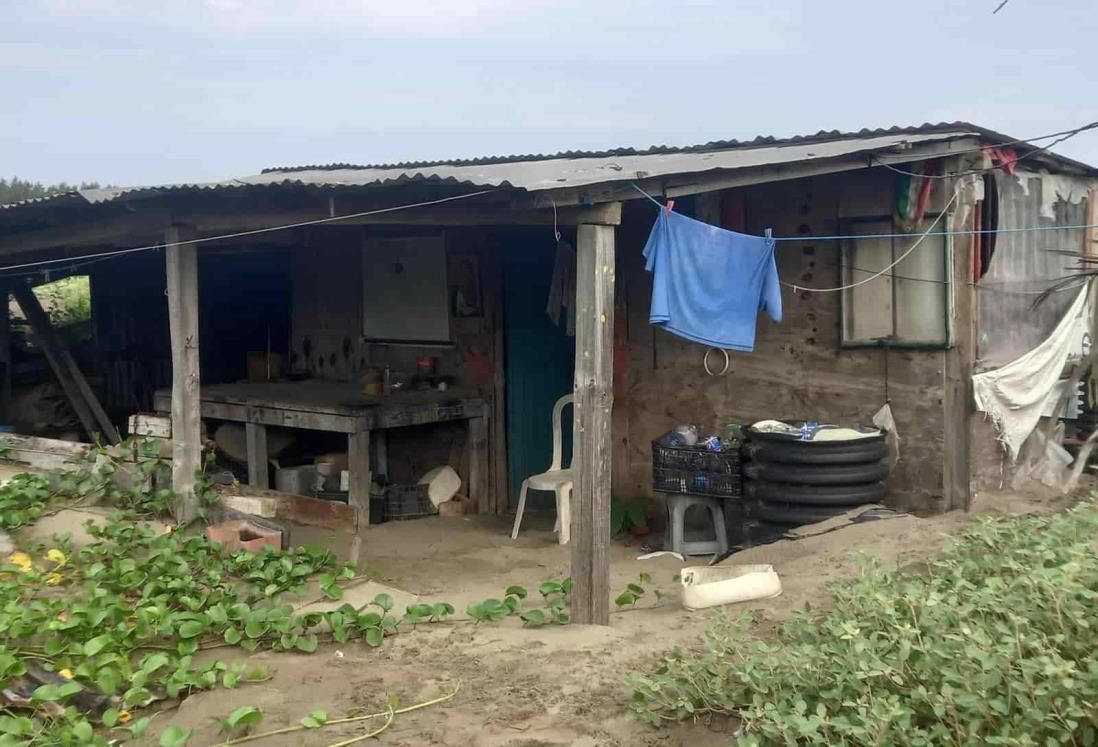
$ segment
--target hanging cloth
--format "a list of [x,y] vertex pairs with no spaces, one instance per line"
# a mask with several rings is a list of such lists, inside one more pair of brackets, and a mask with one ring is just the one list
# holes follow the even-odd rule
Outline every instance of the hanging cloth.
[[646,269],[654,275],[650,322],[684,338],[713,347],[745,351],[753,351],[757,314],[764,309],[776,323],[781,320],[781,296],[774,255],[774,240],[729,231],[661,208],[644,250]]
[[1016,461],[1023,444],[1045,414],[1050,396],[1060,391],[1059,384],[1065,365],[1072,350],[1077,349],[1087,329],[1089,314],[1087,299],[1089,285],[1083,288],[1061,321],[1046,340],[1038,346],[1005,366],[972,377],[976,408],[989,415],[1012,462]]
[[575,336],[576,259],[576,251],[569,242],[561,240],[557,244],[546,312],[555,326],[559,326],[562,308],[567,312],[567,336]]

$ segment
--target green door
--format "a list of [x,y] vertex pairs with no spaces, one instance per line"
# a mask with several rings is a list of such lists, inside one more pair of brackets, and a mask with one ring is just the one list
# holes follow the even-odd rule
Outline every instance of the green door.
[[[522,481],[531,475],[544,472],[552,461],[552,409],[558,398],[573,391],[575,339],[567,335],[564,314],[559,327],[553,324],[546,311],[555,252],[553,236],[540,232],[516,237],[501,246],[504,272],[504,313],[510,505],[516,507]],[[554,498],[549,493],[531,492],[526,507],[538,509],[555,507]],[[571,451],[571,407],[564,410],[564,461],[566,467]]]

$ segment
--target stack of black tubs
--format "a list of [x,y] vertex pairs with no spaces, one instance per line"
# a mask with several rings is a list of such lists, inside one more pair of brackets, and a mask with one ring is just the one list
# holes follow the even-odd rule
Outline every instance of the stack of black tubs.
[[747,518],[756,526],[756,536],[762,538],[779,534],[793,527],[819,522],[846,513],[856,506],[882,502],[888,493],[884,481],[889,475],[888,447],[883,434],[878,433],[847,441],[824,441],[804,440],[787,434],[760,432],[748,428],[744,454],[749,461],[743,468]]

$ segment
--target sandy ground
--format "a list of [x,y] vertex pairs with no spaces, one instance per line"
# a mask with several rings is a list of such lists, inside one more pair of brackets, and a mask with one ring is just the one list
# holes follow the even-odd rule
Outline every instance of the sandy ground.
[[[316,708],[336,719],[355,707],[372,713],[384,709],[386,696],[398,696],[402,705],[420,702],[460,684],[460,692],[448,703],[397,717],[380,739],[381,744],[468,747],[632,746],[701,747],[731,743],[728,723],[677,725],[658,730],[624,718],[626,693],[621,680],[631,669],[650,670],[658,656],[676,644],[694,648],[715,611],[691,612],[682,609],[673,577],[684,565],[670,556],[638,562],[639,547],[614,543],[611,555],[612,589],[617,593],[644,570],[668,594],[661,604],[648,597],[636,610],[613,613],[611,627],[571,626],[527,629],[514,619],[479,626],[461,622],[426,626],[387,640],[379,650],[357,644],[323,645],[312,655],[218,649],[210,654],[260,665],[271,671],[270,681],[195,695],[155,717],[148,742],[154,745],[161,729],[173,723],[195,730],[190,746],[219,744],[218,722],[240,705],[259,705],[265,715],[260,731],[291,725]],[[509,523],[496,517],[430,518],[370,527],[363,568],[375,581],[347,592],[355,604],[390,586],[401,603],[414,599],[452,602],[461,614],[469,602],[499,596],[513,583],[533,590],[544,580],[560,579],[567,573],[569,548],[556,545],[550,516],[530,516],[517,542],[509,539]],[[773,563],[783,582],[782,596],[725,609],[752,609],[764,635],[806,602],[825,607],[829,598],[825,584],[857,574],[859,551],[889,562],[908,562],[936,551],[944,534],[968,525],[972,515],[956,512],[927,519],[909,516],[848,526],[825,534],[753,548],[729,558],[726,563]],[[369,726],[358,724],[274,737],[255,744],[326,746],[366,732]],[[1030,494],[1002,493],[979,498],[974,509],[1018,513],[1049,510],[1056,506]],[[295,527],[293,544],[323,544],[342,554],[347,550],[347,535]]]
[[[669,596],[658,606],[613,614],[610,628],[577,626],[525,629],[515,620],[483,625],[457,624],[428,626],[387,641],[380,651],[355,645],[325,646],[312,656],[260,653],[249,660],[274,670],[273,680],[235,690],[197,694],[157,719],[158,730],[171,722],[195,729],[194,745],[217,744],[217,721],[239,705],[258,705],[265,711],[264,729],[288,725],[317,707],[334,717],[358,706],[372,712],[383,709],[385,694],[398,695],[404,705],[426,699],[459,682],[462,690],[450,703],[398,717],[380,741],[394,745],[449,745],[465,747],[516,747],[650,745],[702,747],[730,743],[727,724],[700,724],[655,730],[625,718],[624,674],[634,669],[647,669],[672,645],[696,646],[713,612],[683,611],[673,577],[683,566],[674,557],[636,561],[637,548],[615,544],[612,555],[612,587],[616,592],[646,570]],[[511,583],[534,588],[543,580],[562,578],[568,568],[568,549],[554,543],[547,516],[511,543],[505,522],[494,519],[431,518],[372,527],[367,548],[367,570],[378,579],[429,601],[451,601],[460,611],[471,601],[499,595]],[[807,601],[816,606],[827,601],[826,583],[857,574],[856,552],[863,551],[887,561],[923,556],[939,547],[942,534],[963,527],[970,518],[958,513],[927,519],[904,517],[851,526],[824,535],[752,548],[725,562],[773,563],[782,578],[785,593],[774,599],[742,605],[754,611],[763,630],[769,629]],[[327,745],[367,729],[336,727],[272,739],[271,744]],[[302,530],[294,543],[326,540],[339,547],[339,538]]]

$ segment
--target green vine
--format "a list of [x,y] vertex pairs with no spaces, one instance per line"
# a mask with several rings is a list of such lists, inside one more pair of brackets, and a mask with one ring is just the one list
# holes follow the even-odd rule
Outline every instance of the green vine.
[[[120,461],[99,448],[76,468],[50,478],[21,474],[0,488],[0,525],[11,530],[31,522],[50,510],[93,498],[113,504],[106,525],[87,524],[92,542],[76,550],[67,536],[12,554],[0,562],[0,680],[15,688],[33,686],[32,670],[52,674],[56,681],[34,687],[25,709],[0,711],[0,745],[105,745],[124,736],[141,739],[149,729],[151,716],[140,717],[140,710],[159,700],[182,698],[193,692],[219,687],[234,688],[270,677],[263,669],[198,657],[199,652],[222,647],[312,653],[324,641],[380,647],[386,638],[414,630],[418,625],[468,621],[476,625],[516,617],[527,627],[569,623],[570,579],[541,583],[536,605],[525,587],[511,585],[501,596],[467,605],[467,618],[456,620],[454,605],[444,602],[411,604],[400,614],[388,594],[380,594],[359,609],[347,603],[332,611],[298,613],[282,598],[315,582],[327,599],[342,599],[344,586],[357,576],[353,567],[320,548],[227,552],[224,546],[174,526],[159,528],[143,519],[166,512],[174,496],[155,487],[153,478],[163,465],[153,453],[145,452],[131,487],[119,479]],[[161,733],[161,744],[185,745],[190,734],[170,725]],[[233,730],[255,725],[258,711],[244,710],[229,718]],[[200,495],[214,495],[211,486],[201,482]],[[88,707],[87,696],[99,703]]]

